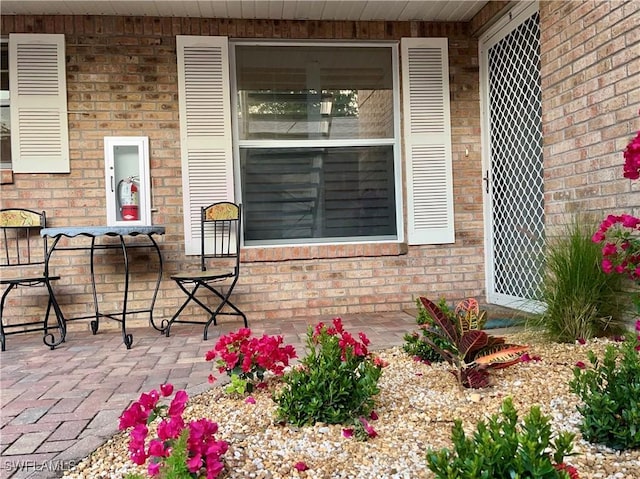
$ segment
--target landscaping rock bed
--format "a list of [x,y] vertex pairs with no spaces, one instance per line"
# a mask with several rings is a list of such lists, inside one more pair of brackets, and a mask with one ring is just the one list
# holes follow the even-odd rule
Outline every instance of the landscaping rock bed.
[[[609,340],[596,339],[584,345],[544,343],[528,333],[509,336],[509,342],[530,345],[529,357],[540,358],[494,372],[495,386],[481,390],[461,390],[446,364],[427,365],[409,358],[400,347],[378,352],[388,362],[379,384],[381,389],[376,408],[378,419],[370,422],[378,436],[365,442],[342,436],[344,426],[321,424],[298,428],[273,423],[275,405],[268,390],[260,390],[252,394],[256,404],[226,395],[219,386],[190,399],[185,416],[191,418],[207,417],[220,424],[217,438],[228,441],[229,449],[225,456],[226,470],[222,478],[412,478],[431,478],[435,476],[427,468],[425,454],[431,448],[451,447],[451,428],[456,417],[461,419],[467,432],[472,433],[478,420],[499,412],[504,397],[511,396],[521,418],[525,416],[532,405],[539,405],[543,413],[551,418],[553,431],[566,430],[576,434],[575,454],[564,461],[577,467],[582,479],[637,479],[640,475],[640,450],[619,452],[582,441],[578,428],[581,418],[576,409],[578,398],[568,390],[573,366],[579,361],[587,362],[587,351],[592,350],[601,356]],[[128,435],[118,434],[64,476],[71,478],[119,478],[132,471],[145,472],[128,461]],[[299,471],[294,467],[299,461],[307,465],[307,471]]]

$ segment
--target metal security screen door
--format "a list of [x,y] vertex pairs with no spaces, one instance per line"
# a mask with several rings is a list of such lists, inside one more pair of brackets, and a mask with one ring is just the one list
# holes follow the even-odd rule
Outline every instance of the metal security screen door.
[[539,305],[534,301],[541,278],[541,265],[544,242],[543,170],[542,147],[539,21],[538,9],[533,6],[507,16],[490,37],[481,41],[481,57],[483,88],[483,138],[485,169],[485,209],[487,246],[486,250],[487,278],[487,301],[491,303],[526,310],[536,310]]

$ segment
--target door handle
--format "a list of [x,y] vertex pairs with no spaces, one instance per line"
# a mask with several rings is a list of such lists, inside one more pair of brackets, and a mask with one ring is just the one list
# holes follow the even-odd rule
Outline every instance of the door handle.
[[484,175],[483,179],[485,186],[485,191],[488,195],[489,191],[489,180],[490,182],[489,175],[489,170],[486,170],[485,177]]

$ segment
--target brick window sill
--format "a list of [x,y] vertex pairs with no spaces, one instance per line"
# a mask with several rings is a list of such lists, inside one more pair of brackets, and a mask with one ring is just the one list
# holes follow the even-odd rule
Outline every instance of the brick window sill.
[[406,254],[408,250],[407,243],[369,243],[365,244],[319,245],[259,248],[261,247],[245,247],[242,251],[242,262],[273,262],[294,260],[327,259],[363,257],[397,256]]
[[13,184],[13,171],[10,169],[0,169],[0,184]]

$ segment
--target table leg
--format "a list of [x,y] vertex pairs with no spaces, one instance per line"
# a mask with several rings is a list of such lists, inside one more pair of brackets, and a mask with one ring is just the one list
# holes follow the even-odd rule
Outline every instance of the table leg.
[[[46,317],[45,318],[45,329],[43,338],[43,342],[52,349],[65,341],[66,335],[66,322],[62,311],[58,303],[49,279],[49,266],[50,258],[60,238],[61,237],[56,237],[51,246],[46,252],[45,256],[44,269],[45,284],[49,295]],[[60,332],[60,337],[57,342],[53,334],[49,333],[48,322],[49,313],[52,305],[55,313],[58,329]]]
[[90,255],[90,273],[94,306],[94,311],[95,315],[93,320],[91,320],[90,325],[93,336],[97,334],[99,327],[99,320],[100,316],[99,305],[97,297],[97,294],[95,278],[95,266],[94,262],[95,258],[95,246],[96,238],[92,236],[91,240]]
[[157,243],[150,234],[148,237],[152,244],[157,254],[159,263],[158,270],[158,275],[153,295],[150,306],[149,317],[150,323],[154,329],[162,333],[164,332],[163,321],[159,328],[155,323],[153,317],[153,312],[159,289],[161,282],[163,271],[163,262],[161,252],[159,247]]
[[119,237],[124,260],[125,276],[125,283],[123,303],[122,310],[122,317],[121,319],[123,342],[128,350],[132,347],[133,338],[131,334],[127,334],[126,329],[127,301],[128,303],[129,275],[129,265],[127,249],[124,238],[121,234]]

